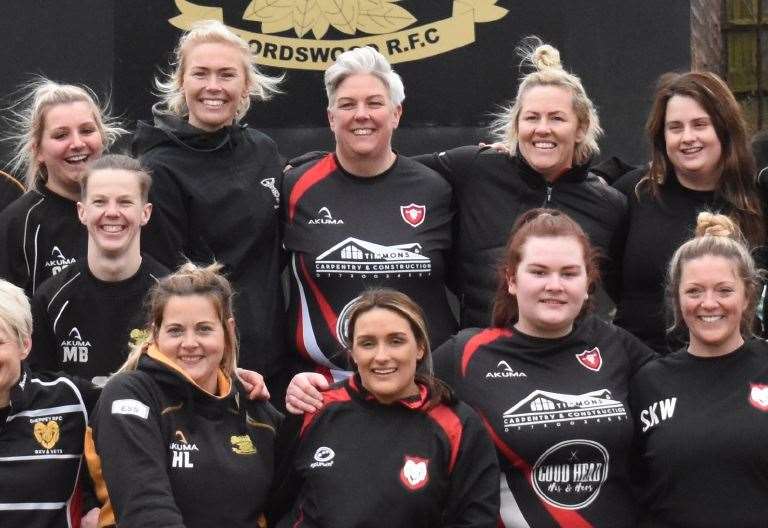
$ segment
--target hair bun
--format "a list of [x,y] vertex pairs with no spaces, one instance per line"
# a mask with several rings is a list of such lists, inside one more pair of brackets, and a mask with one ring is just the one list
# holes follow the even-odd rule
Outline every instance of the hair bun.
[[541,44],[534,49],[531,55],[531,61],[532,63],[538,71],[549,69],[562,69],[562,66],[559,51],[554,47],[548,44]]
[[725,215],[721,214],[715,214],[705,211],[698,214],[695,232],[695,237],[712,236],[726,237],[738,240],[742,240],[742,234],[738,226],[732,219]]

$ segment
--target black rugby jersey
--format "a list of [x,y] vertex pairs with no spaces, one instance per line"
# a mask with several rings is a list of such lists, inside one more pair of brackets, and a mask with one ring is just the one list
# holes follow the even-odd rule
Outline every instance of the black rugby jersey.
[[337,379],[347,371],[346,358],[340,354],[339,334],[346,330],[339,327],[345,308],[367,287],[390,287],[406,293],[425,310],[431,343],[438,346],[456,330],[456,322],[448,304],[445,288],[445,255],[451,246],[451,187],[432,170],[399,155],[394,165],[384,173],[373,177],[356,177],[344,171],[332,153],[319,160],[291,170],[285,177],[283,196],[284,247],[290,252],[290,299],[289,308],[290,340],[302,358],[325,373],[331,372]]
[[81,489],[78,484],[82,463],[84,433],[88,420],[88,411],[98,394],[93,388],[80,385],[60,375],[33,374],[23,365],[22,377],[12,389],[10,407],[0,410],[0,526],[32,528],[67,528],[78,525],[83,514]]
[[143,256],[139,270],[131,277],[122,281],[108,282],[97,279],[89,270],[86,259],[47,281],[37,291],[32,302],[34,319],[33,346],[29,361],[34,370],[58,370],[90,380],[101,386],[109,375],[117,370],[127,357],[131,345],[142,338],[146,327],[144,303],[147,292],[169,271],[149,256]]
[[75,202],[50,191],[46,187],[36,191],[29,191],[17,199],[0,213],[0,277],[24,289],[26,294],[31,298],[39,286],[47,279],[59,273],[68,266],[85,259],[87,248],[87,231],[78,219]]
[[638,464],[644,526],[659,528],[682,526],[689,528],[721,528],[727,526],[742,528],[765,527],[768,517],[768,452],[764,443],[768,433],[768,343],[756,337],[726,356],[707,358],[693,356],[683,349],[644,366],[633,379],[630,399],[635,420],[640,456]]
[[653,356],[652,351],[628,333],[593,316],[586,316],[567,337],[556,339],[533,338],[507,328],[471,329],[463,331],[434,353],[436,373],[454,388],[456,394],[479,413],[496,446],[501,468],[501,519],[505,527],[526,528],[581,528],[596,527],[629,528],[635,526],[637,510],[631,489],[628,469],[633,428],[627,401],[630,377]]

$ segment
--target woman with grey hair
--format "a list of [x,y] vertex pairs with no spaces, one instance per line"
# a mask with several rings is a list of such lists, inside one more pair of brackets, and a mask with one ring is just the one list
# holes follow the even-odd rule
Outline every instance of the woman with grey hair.
[[219,21],[201,21],[181,37],[175,51],[172,72],[155,82],[162,99],[153,109],[155,124],[139,123],[132,150],[153,175],[151,198],[154,208],[153,215],[142,236],[142,249],[170,268],[175,268],[186,259],[199,263],[220,262],[238,294],[234,299],[241,344],[240,365],[263,373],[274,386],[284,367],[284,304],[280,285],[281,259],[278,207],[283,164],[275,144],[269,137],[241,123],[253,98],[264,102],[277,92],[280,79],[267,76],[257,71],[249,45]]
[[388,287],[400,290],[414,299],[426,312],[432,346],[440,344],[456,330],[456,324],[447,300],[444,284],[447,252],[451,246],[451,188],[437,173],[394,152],[391,145],[392,136],[401,119],[404,90],[402,81],[382,55],[370,46],[343,52],[325,72],[325,85],[328,98],[328,119],[336,141],[335,151],[317,160],[292,168],[285,176],[282,193],[283,197],[284,246],[290,253],[290,286],[289,319],[292,346],[303,361],[303,369],[314,369],[333,379],[342,379],[350,373],[340,346],[347,329],[340,322],[353,299],[366,287]]

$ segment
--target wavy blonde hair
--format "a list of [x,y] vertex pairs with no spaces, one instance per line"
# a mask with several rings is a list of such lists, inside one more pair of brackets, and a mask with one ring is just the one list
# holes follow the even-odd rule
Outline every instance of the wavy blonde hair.
[[218,43],[231,46],[241,53],[249,96],[241,99],[234,118],[236,122],[243,118],[249,110],[252,98],[263,101],[270,99],[275,94],[280,93],[279,86],[285,76],[274,77],[261,73],[255,65],[255,57],[246,41],[237,35],[221,22],[213,20],[205,20],[194,23],[190,30],[181,36],[174,50],[169,72],[162,72],[154,81],[160,100],[159,109],[181,117],[188,117],[189,111],[183,91],[183,78],[186,67],[186,57],[188,52],[197,45],[205,43]]
[[521,58],[521,66],[528,65],[535,69],[521,78],[515,99],[496,115],[490,130],[497,140],[506,144],[510,152],[514,153],[517,149],[519,133],[518,122],[522,108],[523,99],[527,91],[537,86],[554,86],[568,90],[572,95],[572,104],[579,123],[580,129],[584,131],[584,140],[576,144],[573,161],[579,166],[600,153],[598,142],[603,133],[596,108],[587,95],[579,77],[565,70],[562,65],[559,51],[551,45],[543,43],[539,37],[531,36],[526,38],[516,51]]
[[119,120],[111,116],[109,108],[109,100],[100,105],[97,95],[88,87],[66,84],[61,84],[43,77],[39,77],[20,87],[16,93],[24,94],[7,108],[10,115],[7,118],[11,131],[5,139],[13,143],[13,156],[9,165],[9,170],[25,182],[26,190],[34,190],[47,181],[47,172],[37,159],[44,130],[47,111],[57,105],[84,102],[90,109],[97,128],[101,136],[104,149],[108,149],[121,135],[126,133]]

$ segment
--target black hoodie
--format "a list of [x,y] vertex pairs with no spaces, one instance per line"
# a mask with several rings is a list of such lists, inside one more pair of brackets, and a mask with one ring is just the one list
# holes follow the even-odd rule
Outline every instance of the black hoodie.
[[283,163],[274,142],[264,134],[237,124],[209,133],[191,126],[182,118],[156,113],[155,126],[140,121],[132,147],[133,152],[152,173],[153,179],[150,200],[154,206],[152,217],[142,235],[142,249],[172,270],[186,259],[201,263],[219,262],[236,290],[235,309],[241,341],[239,365],[271,375],[281,370],[284,355],[285,313],[280,278],[282,265],[280,228],[277,215]]
[[233,385],[219,372],[219,397],[203,390],[159,352],[152,349],[140,359],[137,370],[116,375],[105,386],[92,418],[92,427],[86,447],[89,468],[101,500],[108,489],[109,500],[102,512],[103,525],[110,525],[109,515],[113,507],[117,523],[122,527],[162,528],[255,527],[272,480],[275,435],[281,416],[268,402],[248,401],[238,380]]

